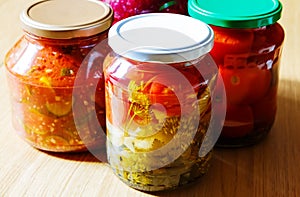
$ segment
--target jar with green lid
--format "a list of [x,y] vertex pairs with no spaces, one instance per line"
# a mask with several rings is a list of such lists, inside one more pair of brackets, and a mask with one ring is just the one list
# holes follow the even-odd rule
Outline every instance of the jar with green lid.
[[[13,125],[19,136],[33,146],[39,149],[56,152],[85,151],[87,146],[105,144],[105,134],[101,135],[105,126],[104,82],[102,75],[102,64],[100,63],[91,68],[86,68],[85,58],[96,45],[107,38],[107,34],[113,19],[113,12],[110,6],[100,1],[94,0],[43,0],[30,5],[20,14],[23,30],[23,35],[15,45],[8,52],[5,59],[5,65],[11,96],[13,119]],[[93,85],[99,87],[94,91],[89,87]],[[79,75],[78,71],[80,67],[84,67],[83,71]],[[80,80],[75,88],[75,79]],[[96,112],[98,117],[90,116]],[[81,120],[76,122],[74,116]],[[75,89],[77,94],[73,94]],[[99,126],[98,121],[102,122]],[[94,73],[98,73],[97,77]]]
[[213,48],[211,54],[219,68],[219,72],[224,82],[227,98],[227,110],[226,117],[223,129],[217,145],[225,147],[237,147],[255,144],[265,138],[271,129],[275,120],[277,104],[277,96],[279,68],[284,38],[284,31],[281,25],[277,21],[281,18],[282,4],[277,0],[267,0],[263,1],[257,0],[226,0],[222,1],[214,0],[190,0],[188,5],[189,15],[211,25],[215,34],[215,43]]
[[107,57],[104,64],[106,107],[107,143],[107,151],[108,161],[115,174],[123,181],[130,186],[137,189],[147,191],[155,191],[171,189],[192,182],[207,172],[210,161],[212,149],[222,128],[221,124],[211,124],[212,120],[216,120],[213,109],[220,105],[213,96],[214,84],[218,68],[208,53],[213,45],[213,31],[208,25],[200,21],[184,15],[165,13],[152,13],[139,15],[127,18],[116,23],[110,28],[108,42],[113,51]]

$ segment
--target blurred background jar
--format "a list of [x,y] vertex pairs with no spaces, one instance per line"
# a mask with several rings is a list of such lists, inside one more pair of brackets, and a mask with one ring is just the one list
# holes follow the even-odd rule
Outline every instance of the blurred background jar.
[[216,145],[226,147],[236,147],[254,144],[265,138],[271,129],[276,117],[276,108],[279,68],[284,37],[284,31],[280,24],[276,23],[281,18],[282,6],[280,2],[276,0],[264,0],[266,1],[254,0],[250,1],[246,0],[226,0],[222,1],[212,0],[190,0],[188,5],[189,15],[211,25],[215,34],[214,45],[211,54],[218,66],[220,74],[224,81],[227,97],[227,112],[224,127],[221,135]]
[[[102,67],[101,58],[97,60],[99,64],[89,69],[84,59],[96,45],[107,38],[107,34],[113,19],[113,11],[108,5],[102,2],[90,0],[78,0],[74,1],[68,0],[45,0],[33,4],[26,8],[20,16],[24,32],[23,36],[19,40],[6,55],[5,61],[8,83],[10,88],[13,117],[13,125],[19,135],[30,144],[39,149],[58,152],[79,151],[86,151],[86,145],[98,144],[101,142],[104,146],[105,134],[103,140],[99,137],[105,128],[104,83],[102,75]],[[74,87],[75,78],[80,81],[78,87]],[[74,116],[82,121],[75,122]],[[102,122],[101,127],[97,126],[98,121]],[[78,73],[80,66],[85,67]],[[77,95],[72,94],[75,88]],[[90,116],[96,112],[98,116]],[[91,90],[90,86],[98,87]],[[97,77],[93,73],[98,73]],[[106,49],[103,49],[104,54]]]
[[187,4],[188,0],[135,0],[100,0],[107,3],[113,8],[114,12],[114,23],[118,21],[126,18],[132,16],[140,14],[151,13],[163,12],[166,13],[175,13],[179,14],[188,15],[187,6]]
[[208,169],[212,148],[214,144],[213,139],[203,143],[212,119],[212,92],[218,68],[208,54],[213,44],[213,31],[208,25],[190,17],[182,15],[166,13],[148,13],[124,19],[114,24],[110,30],[108,42],[113,51],[105,60],[104,67],[106,104],[107,146],[108,161],[115,174],[123,181],[130,186],[137,189],[147,191],[155,191],[171,189],[191,182],[205,174]]

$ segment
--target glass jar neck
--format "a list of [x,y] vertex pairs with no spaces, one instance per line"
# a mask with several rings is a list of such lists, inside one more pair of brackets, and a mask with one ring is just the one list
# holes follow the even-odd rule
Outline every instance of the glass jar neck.
[[249,30],[252,31],[263,30],[270,26],[271,26],[271,25],[259,27],[251,28],[241,28],[229,27],[225,27],[213,25],[209,25],[215,30],[225,30],[223,29],[228,30],[234,30],[232,31],[236,30],[243,31],[243,30],[245,31]]
[[92,47],[99,43],[101,41],[107,38],[107,32],[109,31],[105,31],[98,34],[84,37],[78,37],[66,39],[56,39],[43,37],[37,36],[29,32],[25,31],[24,32],[25,40],[26,38],[29,42],[43,46],[45,45],[61,46],[69,46],[67,45],[77,46]]

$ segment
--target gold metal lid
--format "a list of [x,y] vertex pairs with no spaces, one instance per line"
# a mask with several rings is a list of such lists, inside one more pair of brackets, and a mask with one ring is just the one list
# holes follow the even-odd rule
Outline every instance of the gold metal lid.
[[35,35],[48,38],[61,39],[67,39],[79,37],[84,37],[94,35],[102,32],[110,28],[113,18],[113,10],[109,5],[99,0],[42,0],[31,5],[22,12],[20,16],[24,30]]

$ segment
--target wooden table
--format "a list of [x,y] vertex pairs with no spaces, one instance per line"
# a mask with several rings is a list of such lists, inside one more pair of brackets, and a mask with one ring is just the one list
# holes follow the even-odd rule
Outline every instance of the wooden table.
[[4,73],[3,58],[6,52],[22,34],[18,16],[24,6],[32,1],[18,0],[0,0],[0,57],[1,61],[0,74],[0,160],[0,196],[50,196],[211,196],[215,197],[222,196],[269,196],[273,197],[284,196],[300,196],[300,62],[297,58],[300,54],[300,38],[299,34],[300,22],[300,2],[296,0],[282,0],[284,7],[283,15],[280,22],[285,29],[286,35],[280,73],[280,82],[278,96],[278,112],[275,124],[267,138],[255,146],[237,149],[216,149],[209,172],[194,184],[172,191],[148,194],[132,189],[124,184],[115,176],[107,165],[98,161],[93,155],[88,153],[74,154],[49,154],[34,149],[18,137],[11,126],[11,111],[7,85]]

